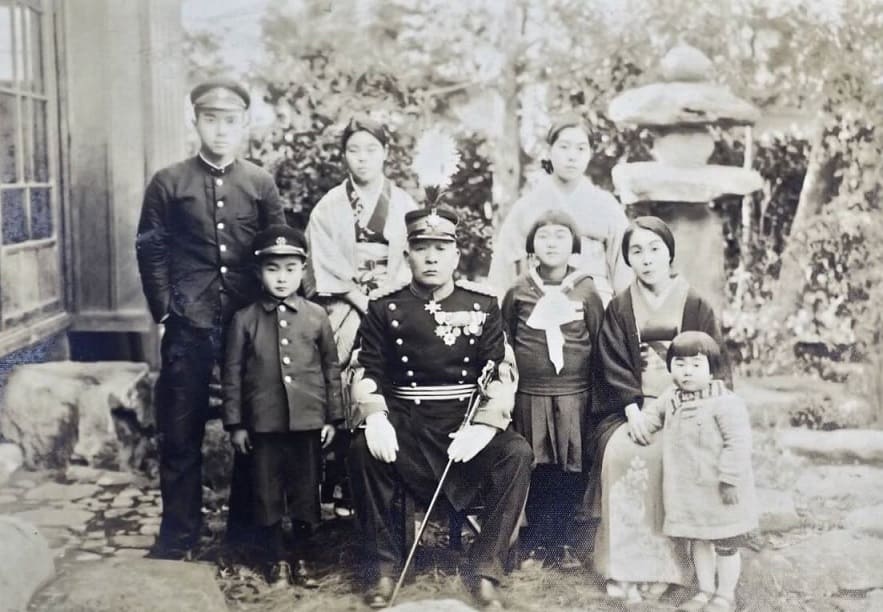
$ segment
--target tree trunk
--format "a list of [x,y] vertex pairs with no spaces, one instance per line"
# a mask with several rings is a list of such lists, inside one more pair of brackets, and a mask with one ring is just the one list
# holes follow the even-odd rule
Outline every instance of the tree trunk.
[[[805,282],[805,270],[809,251],[802,237],[806,229],[836,193],[837,187],[835,173],[837,161],[823,144],[826,131],[820,128],[811,148],[809,162],[794,219],[791,226],[787,243],[783,252],[780,272],[772,300],[767,308],[770,316],[768,320],[782,322],[795,312],[800,302]],[[785,331],[780,328],[780,334]]]

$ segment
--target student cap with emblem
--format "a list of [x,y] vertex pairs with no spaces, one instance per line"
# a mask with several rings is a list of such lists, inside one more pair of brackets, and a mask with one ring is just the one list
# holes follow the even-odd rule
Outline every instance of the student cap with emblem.
[[250,96],[247,89],[240,83],[231,79],[218,78],[205,81],[194,87],[190,94],[190,100],[195,109],[204,110],[247,110],[250,105]]
[[434,240],[452,242],[456,242],[456,231],[459,220],[457,213],[446,207],[434,207],[409,211],[405,216],[405,221],[408,241],[423,240]]
[[269,227],[257,234],[253,242],[253,249],[255,257],[259,258],[271,256],[297,256],[305,259],[307,255],[307,245],[304,233],[297,229],[286,225],[278,224]]

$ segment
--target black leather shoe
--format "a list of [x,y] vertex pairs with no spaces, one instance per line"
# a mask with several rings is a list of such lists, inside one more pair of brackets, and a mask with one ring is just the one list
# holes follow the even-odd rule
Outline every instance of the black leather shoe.
[[498,586],[496,582],[486,577],[481,577],[477,582],[472,591],[473,597],[480,607],[488,609],[504,609],[503,599]]
[[582,569],[583,566],[572,547],[565,545],[561,547],[560,555],[557,560],[557,564],[558,568],[564,571],[573,571]]
[[395,587],[395,581],[390,577],[386,576],[382,576],[372,588],[367,591],[365,598],[365,602],[371,609],[380,609],[388,607],[391,598]]
[[289,563],[284,561],[274,563],[269,574],[268,582],[270,586],[275,588],[288,587],[292,582],[292,572]]
[[319,585],[312,571],[305,560],[299,559],[294,562],[293,575],[293,580],[296,585],[309,589],[318,588]]

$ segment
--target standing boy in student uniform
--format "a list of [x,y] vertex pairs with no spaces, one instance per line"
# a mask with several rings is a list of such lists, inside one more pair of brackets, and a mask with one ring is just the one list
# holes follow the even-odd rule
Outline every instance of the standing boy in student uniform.
[[202,520],[202,443],[209,412],[209,386],[215,364],[221,362],[224,330],[234,312],[255,300],[260,286],[250,269],[252,241],[257,233],[271,224],[284,223],[282,203],[271,174],[236,155],[248,132],[249,91],[235,81],[220,79],[201,83],[189,94],[195,113],[194,125],[201,142],[199,154],[157,172],[151,179],[144,196],[135,245],[142,286],[154,321],[166,325],[161,346],[161,368],[157,388],[157,424],[160,437],[160,480],[163,505],[161,529],[150,555],[156,558],[187,559],[198,542]]
[[283,539],[282,518],[287,511],[295,531],[294,581],[302,586],[317,587],[307,564],[307,539],[320,518],[319,484],[321,473],[321,447],[327,447],[335,436],[334,424],[342,421],[341,383],[338,353],[329,320],[323,308],[298,295],[307,256],[306,240],[300,231],[283,225],[269,227],[256,237],[254,245],[264,292],[259,300],[236,313],[229,327],[225,354],[223,419],[237,453],[251,455],[251,484],[254,500],[254,517],[258,526],[264,528],[267,541],[266,551],[272,564],[271,579],[275,584],[286,584],[293,579]]

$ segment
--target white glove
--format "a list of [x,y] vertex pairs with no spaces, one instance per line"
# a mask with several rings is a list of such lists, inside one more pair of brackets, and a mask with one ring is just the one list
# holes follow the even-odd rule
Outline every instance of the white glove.
[[378,412],[369,415],[366,419],[365,435],[367,444],[370,452],[373,457],[378,460],[387,463],[391,463],[395,461],[398,449],[397,436],[394,428],[388,419],[387,415],[382,412]]

